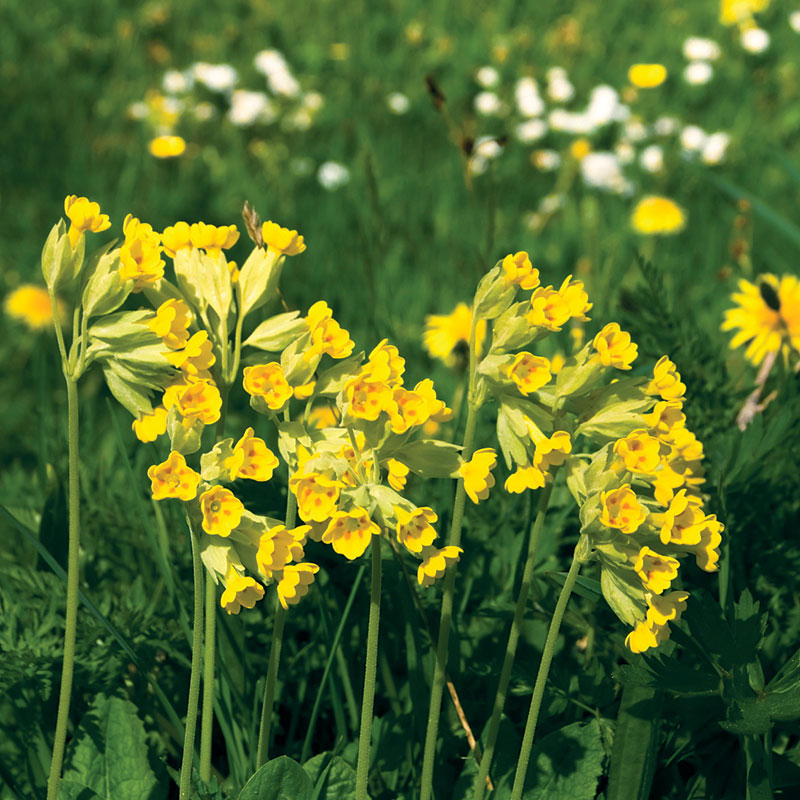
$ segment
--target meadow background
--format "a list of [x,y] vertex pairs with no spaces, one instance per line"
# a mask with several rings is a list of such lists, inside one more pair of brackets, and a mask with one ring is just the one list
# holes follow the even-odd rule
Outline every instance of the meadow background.
[[[572,274],[584,281],[594,306],[588,334],[617,319],[650,359],[669,353],[687,385],[687,420],[706,448],[709,506],[727,525],[723,577],[694,575],[686,635],[666,655],[632,658],[617,619],[588,588],[571,601],[547,696],[529,797],[564,798],[624,797],[608,781],[620,732],[648,746],[638,755],[639,777],[658,798],[792,797],[800,786],[800,737],[794,711],[753,721],[739,698],[716,690],[705,661],[713,661],[757,693],[778,673],[797,682],[799,625],[800,399],[792,372],[779,376],[777,398],[743,435],[734,421],[756,374],[719,328],[737,279],[765,272],[796,274],[800,247],[800,26],[791,3],[773,2],[756,16],[771,41],[760,53],[744,49],[738,27],[721,25],[719,3],[592,1],[563,4],[320,1],[307,9],[287,2],[169,3],[72,0],[36,5],[8,0],[0,11],[0,294],[40,279],[39,252],[68,194],[86,195],[111,216],[115,236],[129,211],[160,230],[178,220],[240,225],[242,203],[303,234],[309,249],[286,265],[281,285],[285,304],[301,310],[324,298],[361,347],[388,337],[406,358],[410,377],[434,377],[441,396],[452,397],[461,375],[429,357],[421,347],[425,317],[470,301],[477,279],[504,254],[527,249],[546,286]],[[72,718],[97,749],[98,694],[131,701],[140,722],[130,721],[164,798],[181,749],[178,734],[146,676],[155,677],[169,706],[185,709],[191,572],[186,534],[176,510],[151,504],[144,474],[161,450],[135,442],[127,413],[113,403],[98,372],[81,385],[84,525],[81,587],[97,613],[82,608]],[[47,773],[61,657],[63,583],[50,564],[66,561],[64,392],[54,338],[4,314],[0,318],[0,505],[0,797],[40,797]],[[498,493],[467,517],[449,669],[476,733],[486,722],[530,521],[530,500]],[[396,564],[387,561],[371,797],[413,797],[425,722],[432,660],[428,635]],[[252,770],[256,698],[267,660],[270,610],[264,605],[237,617],[219,614],[219,680],[213,797],[234,796]],[[273,751],[304,760],[303,742],[334,632],[359,567],[319,556],[322,574],[309,599],[290,612]],[[572,502],[562,487],[554,497],[493,777],[512,769],[549,614],[579,528]],[[353,758],[367,610],[366,595],[356,597],[309,749]],[[260,93],[269,87],[253,58],[270,48],[281,52],[300,88],[292,95],[269,90],[271,109],[247,125],[230,117],[231,90],[217,91],[197,80],[188,91],[167,91],[164,75],[202,63],[235,67],[238,88]],[[557,109],[584,110],[595,86],[614,87],[632,115],[579,135],[550,128],[534,141],[521,141],[519,125]],[[473,767],[458,720],[447,707],[438,759],[437,798],[468,797]],[[668,195],[685,210],[685,229],[671,237],[642,237],[629,223],[636,201],[648,194]],[[711,37],[720,47],[707,84],[687,82],[684,43],[689,36]],[[604,187],[587,183],[576,138],[623,161],[619,179]],[[680,135],[688,124],[730,136],[723,158],[705,158]],[[658,88],[630,93],[627,69],[636,62],[662,62],[670,77]],[[535,77],[545,109],[526,117],[514,96],[518,79]],[[187,150],[175,158],[154,158],[149,143],[161,132],[182,136]],[[565,69],[575,96],[550,99],[547,74],[552,66]],[[263,513],[281,512],[285,481],[250,499]],[[453,486],[443,482],[416,502],[447,509]],[[654,173],[639,163],[644,148],[661,146],[664,166]],[[244,394],[232,395],[232,419],[243,428],[249,410]],[[154,554],[161,531],[168,535],[171,565],[165,572]],[[422,595],[429,620],[437,618],[438,589]],[[347,772],[337,787],[322,787],[320,797],[346,797]],[[574,342],[565,330],[559,347],[570,353]],[[245,258],[244,236],[230,257]],[[492,440],[488,420],[477,444]]]

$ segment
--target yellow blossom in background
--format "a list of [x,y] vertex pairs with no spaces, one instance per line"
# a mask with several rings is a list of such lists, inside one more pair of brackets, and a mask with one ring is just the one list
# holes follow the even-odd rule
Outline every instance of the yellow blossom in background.
[[306,318],[306,322],[311,338],[311,344],[305,355],[306,360],[310,361],[317,356],[327,354],[336,359],[341,359],[350,356],[354,347],[354,342],[350,339],[348,331],[340,326],[338,322],[332,318],[332,311],[324,301],[318,301],[310,307]]
[[496,452],[491,448],[484,448],[476,450],[469,462],[463,463],[459,468],[457,474],[463,479],[465,491],[474,504],[489,497],[489,492],[496,482],[491,472],[497,462]]
[[647,511],[641,504],[629,484],[623,484],[620,488],[606,491],[601,494],[601,512],[600,521],[605,526],[618,529],[627,534],[634,533],[646,519]]
[[669,556],[662,556],[645,545],[640,551],[634,563],[634,570],[642,581],[646,589],[655,594],[661,594],[671,583],[678,573],[679,563],[677,559]]
[[322,522],[328,519],[335,510],[340,491],[345,486],[342,482],[317,472],[301,474],[297,473],[290,478],[289,483],[290,490],[294,493],[297,499],[299,514],[304,521],[311,522]]
[[205,249],[209,256],[215,257],[219,255],[222,249],[230,249],[238,240],[240,235],[236,225],[222,226],[218,227],[201,222],[190,225],[190,239],[192,248]]
[[254,431],[253,427],[248,427],[233,449],[233,455],[226,461],[226,466],[230,471],[231,479],[244,478],[261,482],[270,480],[279,462],[277,458],[267,446],[263,439],[254,436]]
[[312,427],[321,428],[333,427],[338,424],[339,418],[333,407],[328,403],[322,403],[312,408],[308,416],[308,425]]
[[262,238],[267,249],[280,254],[292,256],[302,253],[306,248],[304,241],[304,237],[295,230],[291,230],[283,227],[271,221],[265,221],[262,226]]
[[450,545],[440,549],[433,547],[423,548],[423,560],[418,569],[417,575],[419,584],[424,587],[428,587],[445,574],[447,568],[450,564],[457,563],[463,550],[459,547]]
[[576,139],[570,144],[569,153],[571,157],[578,161],[582,160],[591,153],[591,145],[588,139],[581,137]]
[[667,356],[661,356],[654,368],[654,377],[645,390],[647,394],[659,395],[664,400],[683,400],[686,389],[685,384],[681,382],[681,378],[676,366]]
[[550,360],[550,368],[553,375],[557,374],[563,367],[566,362],[566,358],[564,354],[560,352],[556,352]]
[[195,375],[199,372],[210,368],[216,361],[213,351],[213,347],[206,330],[200,330],[191,336],[181,349],[165,353],[166,359],[175,367],[191,375]]
[[504,280],[507,285],[515,284],[519,285],[522,289],[533,289],[539,285],[539,270],[533,267],[527,251],[519,251],[518,253],[506,255],[502,262],[502,266],[504,273]]
[[435,541],[437,534],[431,523],[436,522],[438,518],[435,512],[429,507],[416,508],[410,511],[400,506],[395,506],[394,510],[397,521],[396,530],[397,540],[409,550],[414,553],[421,553],[423,548],[429,546]]
[[662,84],[667,79],[667,69],[661,64],[656,63],[650,64],[640,64],[633,64],[629,69],[628,74],[628,79],[633,86],[640,89],[653,88]]
[[[460,361],[465,365],[468,359],[469,342],[472,323],[472,310],[466,303],[459,303],[450,315],[428,315],[425,320],[425,329],[423,339],[423,347],[431,357],[441,360],[448,366],[453,367]],[[486,320],[479,320],[476,327],[476,348],[480,354],[486,334]]]
[[780,279],[770,273],[758,276],[756,284],[743,279],[738,284],[740,291],[731,297],[738,306],[726,311],[722,327],[724,331],[737,330],[730,343],[731,349],[746,344],[745,357],[757,367],[769,353],[783,352],[786,357],[791,349],[800,354],[800,281],[795,275],[784,275]]
[[207,534],[228,537],[233,530],[240,524],[244,507],[240,500],[228,489],[219,486],[215,486],[200,495],[200,504],[203,516],[202,527]]
[[147,474],[151,481],[152,495],[154,500],[173,498],[188,501],[196,497],[201,476],[193,470],[187,466],[184,456],[173,450],[166,461],[150,467]]
[[161,406],[155,408],[152,414],[145,415],[139,419],[132,420],[132,428],[137,438],[142,442],[150,442],[155,441],[158,437],[166,432],[168,411],[165,407]]
[[177,252],[183,249],[188,249],[192,247],[191,236],[191,230],[189,224],[184,221],[179,221],[172,226],[166,227],[161,235],[161,240],[164,251],[169,257],[174,258]]
[[192,319],[190,307],[182,300],[173,298],[166,301],[157,308],[155,317],[147,321],[147,325],[169,348],[177,350],[185,347],[189,338],[188,329]]
[[120,267],[119,272],[121,281],[135,280],[133,291],[138,293],[145,285],[154,284],[163,278],[165,262],[161,258],[160,235],[153,230],[151,225],[147,224],[128,214],[124,220],[123,227],[125,239],[120,249]]
[[228,614],[238,614],[242,607],[252,609],[258,601],[264,597],[264,588],[252,578],[241,575],[231,563],[224,579],[225,589],[221,597],[220,604]]
[[380,534],[380,527],[371,520],[366,510],[357,506],[348,512],[340,511],[334,512],[322,538],[323,543],[332,544],[334,551],[350,560],[360,557],[367,549],[371,541],[372,536]]
[[720,0],[720,23],[725,26],[740,25],[746,24],[752,22],[753,15],[767,9],[770,4],[770,0]]
[[538,466],[528,465],[529,466],[520,467],[506,479],[504,486],[505,490],[510,493],[521,493],[528,489],[532,490],[543,488],[545,484],[545,474]]
[[149,151],[154,157],[162,159],[177,157],[183,154],[186,149],[186,142],[182,137],[175,135],[162,135],[154,138],[150,141],[148,147]]
[[293,391],[285,377],[281,365],[277,362],[271,362],[267,364],[248,367],[243,370],[243,385],[246,392],[253,396],[263,397],[269,409],[280,410],[293,395]]
[[685,227],[686,215],[683,209],[670,199],[665,197],[652,195],[642,198],[635,207],[631,219],[631,225],[638,233],[648,235],[668,235],[680,232]]
[[508,375],[523,395],[527,395],[538,390],[548,383],[552,377],[549,359],[542,357],[536,356],[528,352],[522,351],[515,356],[514,360],[508,370]]
[[647,433],[645,429],[637,429],[624,438],[617,440],[614,446],[614,451],[622,460],[626,469],[632,472],[647,474],[655,472],[661,462],[661,441]]
[[559,331],[564,324],[568,321],[571,315],[571,310],[569,304],[559,291],[554,290],[552,286],[536,288],[530,299],[531,309],[525,317],[531,325],[542,327],[551,331]]
[[85,197],[78,197],[73,194],[65,198],[64,205],[65,213],[70,221],[70,227],[68,233],[73,249],[84,231],[100,232],[109,228],[111,224],[109,216],[102,213],[98,203],[89,200]]
[[593,345],[598,354],[600,362],[605,366],[609,366],[624,370],[629,370],[638,353],[638,346],[632,342],[630,334],[621,330],[618,323],[609,323],[597,334],[593,341]]
[[188,428],[196,421],[201,421],[204,425],[213,424],[219,420],[221,411],[222,401],[218,388],[208,380],[201,380],[191,384],[184,389],[178,391],[175,396],[175,404],[184,420],[184,426]]
[[286,611],[290,605],[296,605],[308,592],[310,586],[314,581],[315,574],[319,571],[319,567],[312,563],[301,563],[294,565],[289,565],[284,568],[283,575],[278,584],[277,590],[280,603]]
[[[30,284],[24,284],[9,292],[5,299],[4,306],[7,315],[24,323],[30,330],[37,331],[48,328],[53,324],[53,311],[48,291],[44,288]],[[57,308],[59,319],[62,325],[66,322],[66,307],[62,300],[57,300]]]

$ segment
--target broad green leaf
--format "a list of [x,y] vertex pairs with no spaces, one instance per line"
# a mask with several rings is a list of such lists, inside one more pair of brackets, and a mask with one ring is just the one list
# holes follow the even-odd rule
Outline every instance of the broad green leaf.
[[145,730],[133,704],[119,697],[98,695],[89,711],[82,720],[67,756],[67,765],[60,785],[59,800],[158,800],[167,796],[167,777],[159,781],[153,771],[148,755]]
[[355,769],[340,756],[326,752],[314,756],[303,765],[304,769],[314,783],[315,800],[352,800],[355,796]]
[[238,800],[312,800],[313,792],[313,785],[311,780],[300,764],[285,755],[270,761],[259,769],[246,784],[239,795]]

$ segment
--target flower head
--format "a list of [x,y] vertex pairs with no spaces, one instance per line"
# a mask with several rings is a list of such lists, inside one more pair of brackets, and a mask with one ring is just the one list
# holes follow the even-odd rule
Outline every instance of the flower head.
[[628,78],[631,84],[637,88],[653,88],[662,84],[667,79],[667,70],[663,65],[657,63],[653,64],[635,64],[630,67],[628,73]]
[[[455,366],[460,360],[463,365],[467,362],[472,322],[472,311],[467,304],[461,303],[448,315],[427,315],[425,322],[425,330],[423,340],[423,347],[431,357],[441,360],[448,366]],[[480,352],[486,333],[486,321],[481,319],[476,324],[476,348]]]
[[571,315],[571,308],[565,297],[558,291],[554,290],[552,286],[536,288],[530,299],[531,308],[526,317],[531,325],[542,327],[551,331],[559,331],[564,324],[568,321]]
[[[568,306],[571,318],[583,321],[587,321],[590,319],[586,315],[593,305],[589,300],[582,281],[572,280],[572,276],[568,274],[558,291],[561,296]],[[573,331],[581,329],[579,328],[573,328]]]
[[172,365],[190,375],[196,375],[200,372],[208,369],[217,361],[213,353],[213,347],[206,330],[199,330],[189,338],[181,349],[165,353],[165,357]]
[[413,553],[421,553],[423,548],[430,545],[435,541],[437,534],[431,523],[436,522],[438,518],[435,512],[429,507],[414,508],[410,511],[400,506],[394,508],[397,521],[396,530],[398,541]]
[[211,382],[207,380],[199,380],[183,388],[179,388],[175,397],[175,405],[184,419],[184,425],[187,429],[196,421],[200,421],[205,425],[212,424],[218,420],[221,412],[222,400],[218,388]]
[[648,235],[668,235],[680,232],[685,227],[686,217],[684,210],[669,198],[658,196],[646,196],[638,202],[632,214],[631,221],[632,226],[638,233]]
[[517,386],[520,392],[526,396],[538,390],[548,383],[552,377],[549,359],[542,357],[536,356],[528,352],[522,351],[515,356],[514,360],[508,370],[508,375]]
[[184,249],[188,249],[192,248],[191,231],[189,224],[184,221],[179,221],[172,226],[166,227],[161,235],[161,240],[164,251],[169,257],[174,258],[177,252]]
[[[48,290],[30,283],[18,287],[10,292],[6,297],[4,303],[5,310],[8,315],[21,321],[31,330],[36,331],[48,328],[53,322],[53,310]],[[59,319],[64,323],[66,309],[62,301],[57,300]]]
[[338,322],[332,318],[332,311],[324,301],[318,301],[310,307],[306,320],[312,342],[306,353],[305,358],[310,361],[315,357],[327,354],[336,359],[346,358],[353,352],[354,342],[350,339],[348,331],[340,326]]
[[228,489],[218,486],[214,486],[199,496],[200,504],[203,516],[202,527],[206,533],[223,537],[227,537],[240,523],[244,507],[240,500]]
[[630,334],[621,330],[618,323],[609,323],[596,335],[593,341],[593,345],[603,366],[610,366],[624,370],[631,370],[631,364],[637,358],[638,346],[632,342]]
[[546,474],[551,466],[559,466],[563,464],[567,456],[572,451],[572,444],[570,434],[566,431],[556,431],[549,437],[543,436],[536,438],[533,465],[541,470]]
[[458,470],[458,474],[463,480],[465,491],[474,504],[488,497],[490,488],[496,483],[491,471],[496,466],[497,458],[495,450],[491,448],[483,448],[475,451],[470,461],[462,463]]
[[205,249],[208,255],[214,257],[218,256],[222,249],[230,249],[239,239],[239,231],[235,225],[223,226],[218,227],[201,222],[190,225],[190,241],[193,248]]
[[147,474],[151,481],[153,499],[158,500],[169,498],[174,498],[186,501],[194,499],[201,479],[200,475],[187,466],[184,456],[173,450],[166,461],[150,467]]
[[390,458],[386,463],[388,473],[387,480],[390,486],[398,492],[403,490],[406,484],[409,471],[409,467],[397,459]]
[[669,556],[662,556],[645,545],[640,551],[635,561],[634,570],[642,581],[646,589],[655,594],[660,594],[669,587],[673,579],[677,577],[679,564],[678,560]]
[[269,364],[246,367],[243,374],[243,383],[245,391],[252,396],[262,397],[271,410],[281,410],[293,395],[293,391],[285,377],[281,365],[277,362],[270,362]]
[[661,454],[662,444],[658,439],[650,435],[643,429],[637,429],[624,438],[617,440],[614,446],[614,451],[622,460],[627,470],[638,473],[649,474],[655,472],[661,462]]
[[133,420],[132,424],[132,428],[139,441],[146,442],[150,442],[155,441],[158,437],[166,432],[168,411],[165,407],[159,406],[153,410],[151,414],[142,416],[141,418]]
[[296,605],[308,593],[310,586],[314,581],[314,576],[319,570],[319,566],[312,563],[301,563],[294,565],[289,565],[285,567],[277,588],[279,601],[286,611],[290,605]]
[[254,436],[254,431],[252,427],[248,427],[241,438],[234,447],[232,456],[228,459],[226,466],[230,471],[231,479],[244,478],[261,482],[270,480],[279,462],[277,458],[267,446],[263,439]]
[[620,488],[606,491],[601,494],[601,512],[600,521],[605,526],[618,529],[627,534],[634,533],[646,519],[647,511],[641,504],[629,484],[623,484]]
[[504,486],[505,490],[510,493],[521,493],[528,489],[534,490],[539,488],[543,488],[545,484],[545,474],[538,466],[529,465],[520,467],[506,479]]
[[230,563],[226,576],[223,580],[225,588],[220,601],[221,607],[225,609],[228,614],[238,614],[242,607],[252,609],[258,601],[264,597],[264,587],[252,578],[244,576]]
[[504,273],[504,280],[506,284],[517,284],[523,289],[535,289],[539,284],[539,270],[533,267],[527,252],[521,251],[514,254],[510,254],[505,257],[502,262],[502,266]]
[[284,525],[275,525],[260,536],[256,558],[257,565],[261,573],[268,578],[272,577],[273,572],[278,572],[292,561],[298,561],[304,557],[304,545],[311,526],[304,525],[291,529],[286,529]]
[[98,233],[109,228],[111,223],[108,215],[102,213],[98,203],[89,200],[85,197],[78,197],[73,194],[65,198],[64,205],[65,213],[70,221],[70,227],[68,233],[73,249],[83,233],[87,231]]
[[[183,300],[171,298],[160,305],[154,318],[150,319],[147,323],[148,328],[161,338],[165,345],[171,349],[176,350],[186,347],[189,337],[188,328],[191,323],[191,311],[189,307]],[[207,348],[210,353],[210,341]]]
[[341,489],[345,487],[342,482],[319,472],[311,472],[309,473],[297,473],[291,477],[289,482],[290,490],[296,495],[299,513],[304,522],[323,522],[329,518],[335,510]]
[[423,560],[418,569],[417,575],[419,584],[424,587],[428,587],[444,575],[448,566],[453,563],[457,563],[463,550],[459,547],[450,545],[440,549],[433,547],[425,547],[422,552]]
[[296,255],[302,253],[306,248],[303,236],[299,234],[296,230],[290,230],[279,225],[271,221],[265,221],[262,226],[262,236],[264,243],[268,250],[284,255]]
[[681,382],[681,378],[676,366],[667,356],[662,356],[655,365],[653,378],[645,390],[647,394],[659,395],[664,400],[683,400],[686,389],[685,384]]
[[350,560],[358,558],[365,552],[371,541],[372,536],[380,534],[380,527],[371,520],[366,510],[357,506],[348,512],[340,511],[334,512],[321,540],[327,544],[332,544],[334,551]]
[[150,141],[148,147],[150,152],[154,157],[162,159],[176,157],[182,155],[186,149],[186,142],[182,137],[175,135],[162,135],[154,138]]
[[145,285],[149,285],[159,282],[163,276],[165,263],[161,257],[160,235],[153,230],[151,225],[142,222],[128,213],[124,221],[123,228],[125,239],[120,249],[120,277],[122,281],[135,280],[133,291],[138,293]]

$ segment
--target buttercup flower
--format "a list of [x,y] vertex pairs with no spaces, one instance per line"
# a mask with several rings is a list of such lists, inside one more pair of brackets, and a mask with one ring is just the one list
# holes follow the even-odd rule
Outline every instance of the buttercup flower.
[[[472,311],[466,303],[459,303],[450,315],[427,315],[425,322],[425,330],[422,345],[432,358],[440,359],[449,367],[455,366],[459,359],[465,364],[468,357],[469,342],[472,323]],[[479,320],[476,326],[476,349],[480,352],[486,333],[486,320]]]
[[153,499],[158,500],[169,498],[174,498],[186,501],[194,499],[201,479],[200,475],[187,466],[184,456],[173,450],[166,461],[150,467],[147,474],[151,481]]
[[258,601],[264,597],[264,588],[252,578],[241,575],[231,563],[224,579],[225,589],[221,597],[220,604],[229,614],[238,614],[242,607],[252,609]]
[[490,488],[496,483],[491,471],[497,464],[496,452],[491,448],[483,448],[475,451],[470,461],[462,464],[459,468],[457,474],[463,479],[465,491],[474,504],[488,497]]
[[453,563],[457,563],[463,550],[459,547],[450,545],[440,549],[433,547],[423,548],[423,560],[418,569],[417,575],[419,584],[424,587],[428,587],[444,575],[448,566]]
[[306,247],[303,236],[299,234],[296,230],[290,230],[279,225],[271,221],[265,221],[262,226],[262,238],[267,249],[280,254],[290,256],[299,254],[305,251]]
[[379,535],[380,529],[378,525],[371,520],[366,510],[356,506],[350,512],[338,511],[331,515],[331,519],[322,537],[322,541],[327,544],[332,544],[334,551],[350,560],[354,560],[362,555],[370,544],[372,535]]
[[[147,321],[147,327],[160,337],[167,347],[176,350],[186,347],[189,337],[188,328],[191,323],[191,312],[188,305],[181,299],[169,299],[160,305],[156,312],[156,316]],[[210,353],[210,341],[207,348]]]
[[227,537],[240,523],[244,507],[240,500],[228,489],[218,486],[214,486],[199,496],[200,504],[203,516],[202,528],[206,533],[223,537]]
[[504,279],[507,284],[517,284],[523,289],[533,289],[539,285],[539,270],[533,267],[527,252],[521,251],[514,254],[510,254],[505,257],[502,262],[504,274]]
[[623,484],[619,489],[605,491],[601,495],[602,509],[600,519],[601,523],[608,527],[618,529],[627,534],[634,533],[646,519],[647,511],[641,504],[629,484]]
[[631,369],[631,364],[637,358],[638,346],[631,341],[630,334],[621,330],[618,323],[609,323],[597,334],[593,341],[593,345],[603,366],[611,366],[618,369],[627,370]]
[[150,152],[154,157],[162,159],[176,157],[182,155],[186,149],[186,142],[182,137],[175,135],[162,135],[152,139],[149,143],[148,147]]
[[438,518],[435,512],[429,507],[416,508],[410,511],[400,506],[395,506],[395,515],[397,520],[396,531],[398,541],[413,553],[421,553],[424,547],[430,546],[436,538],[437,534],[431,523],[436,522]]
[[132,428],[137,438],[143,442],[151,442],[156,440],[156,438],[166,432],[168,411],[165,407],[159,406],[153,410],[152,414],[146,415],[138,419],[133,420],[132,424]]
[[254,436],[254,431],[253,427],[248,427],[241,438],[234,447],[233,454],[225,466],[230,470],[231,480],[242,478],[258,481],[269,481],[279,463],[277,458],[267,446],[263,439]]
[[536,356],[528,352],[522,351],[516,355],[513,362],[508,370],[508,374],[523,395],[527,395],[540,389],[550,381],[551,377],[550,363],[547,358]]
[[102,214],[98,203],[90,201],[85,197],[78,197],[74,195],[70,195],[65,198],[64,205],[65,212],[71,223],[68,233],[72,247],[75,247],[80,237],[84,232],[89,231],[97,233],[109,228],[111,223],[108,215]]
[[[53,322],[53,311],[48,290],[30,283],[18,287],[7,295],[4,302],[5,311],[11,317],[19,320],[26,324],[29,329],[36,331],[45,329],[51,326]],[[57,300],[59,319],[63,326],[65,322],[66,310],[63,301]]]
[[243,383],[245,391],[252,396],[262,397],[271,410],[280,410],[293,395],[293,391],[283,373],[281,366],[278,362],[271,362],[264,365],[246,367],[243,372]]
[[655,594],[660,594],[668,588],[673,579],[677,576],[679,564],[678,560],[669,556],[663,556],[645,546],[641,548],[634,564],[634,571],[638,574],[646,589]]
[[653,88],[659,86],[666,80],[667,74],[666,68],[663,65],[657,64],[635,64],[631,66],[628,72],[628,79],[632,85],[638,88]]
[[294,565],[289,565],[284,568],[283,576],[279,582],[277,589],[279,601],[286,611],[290,605],[296,605],[308,592],[310,586],[314,581],[314,576],[319,570],[318,565],[311,563],[301,563]]
[[646,196],[638,202],[632,214],[631,221],[632,226],[638,233],[648,235],[667,235],[680,232],[685,227],[686,217],[685,212],[675,202],[668,198],[659,196]]

